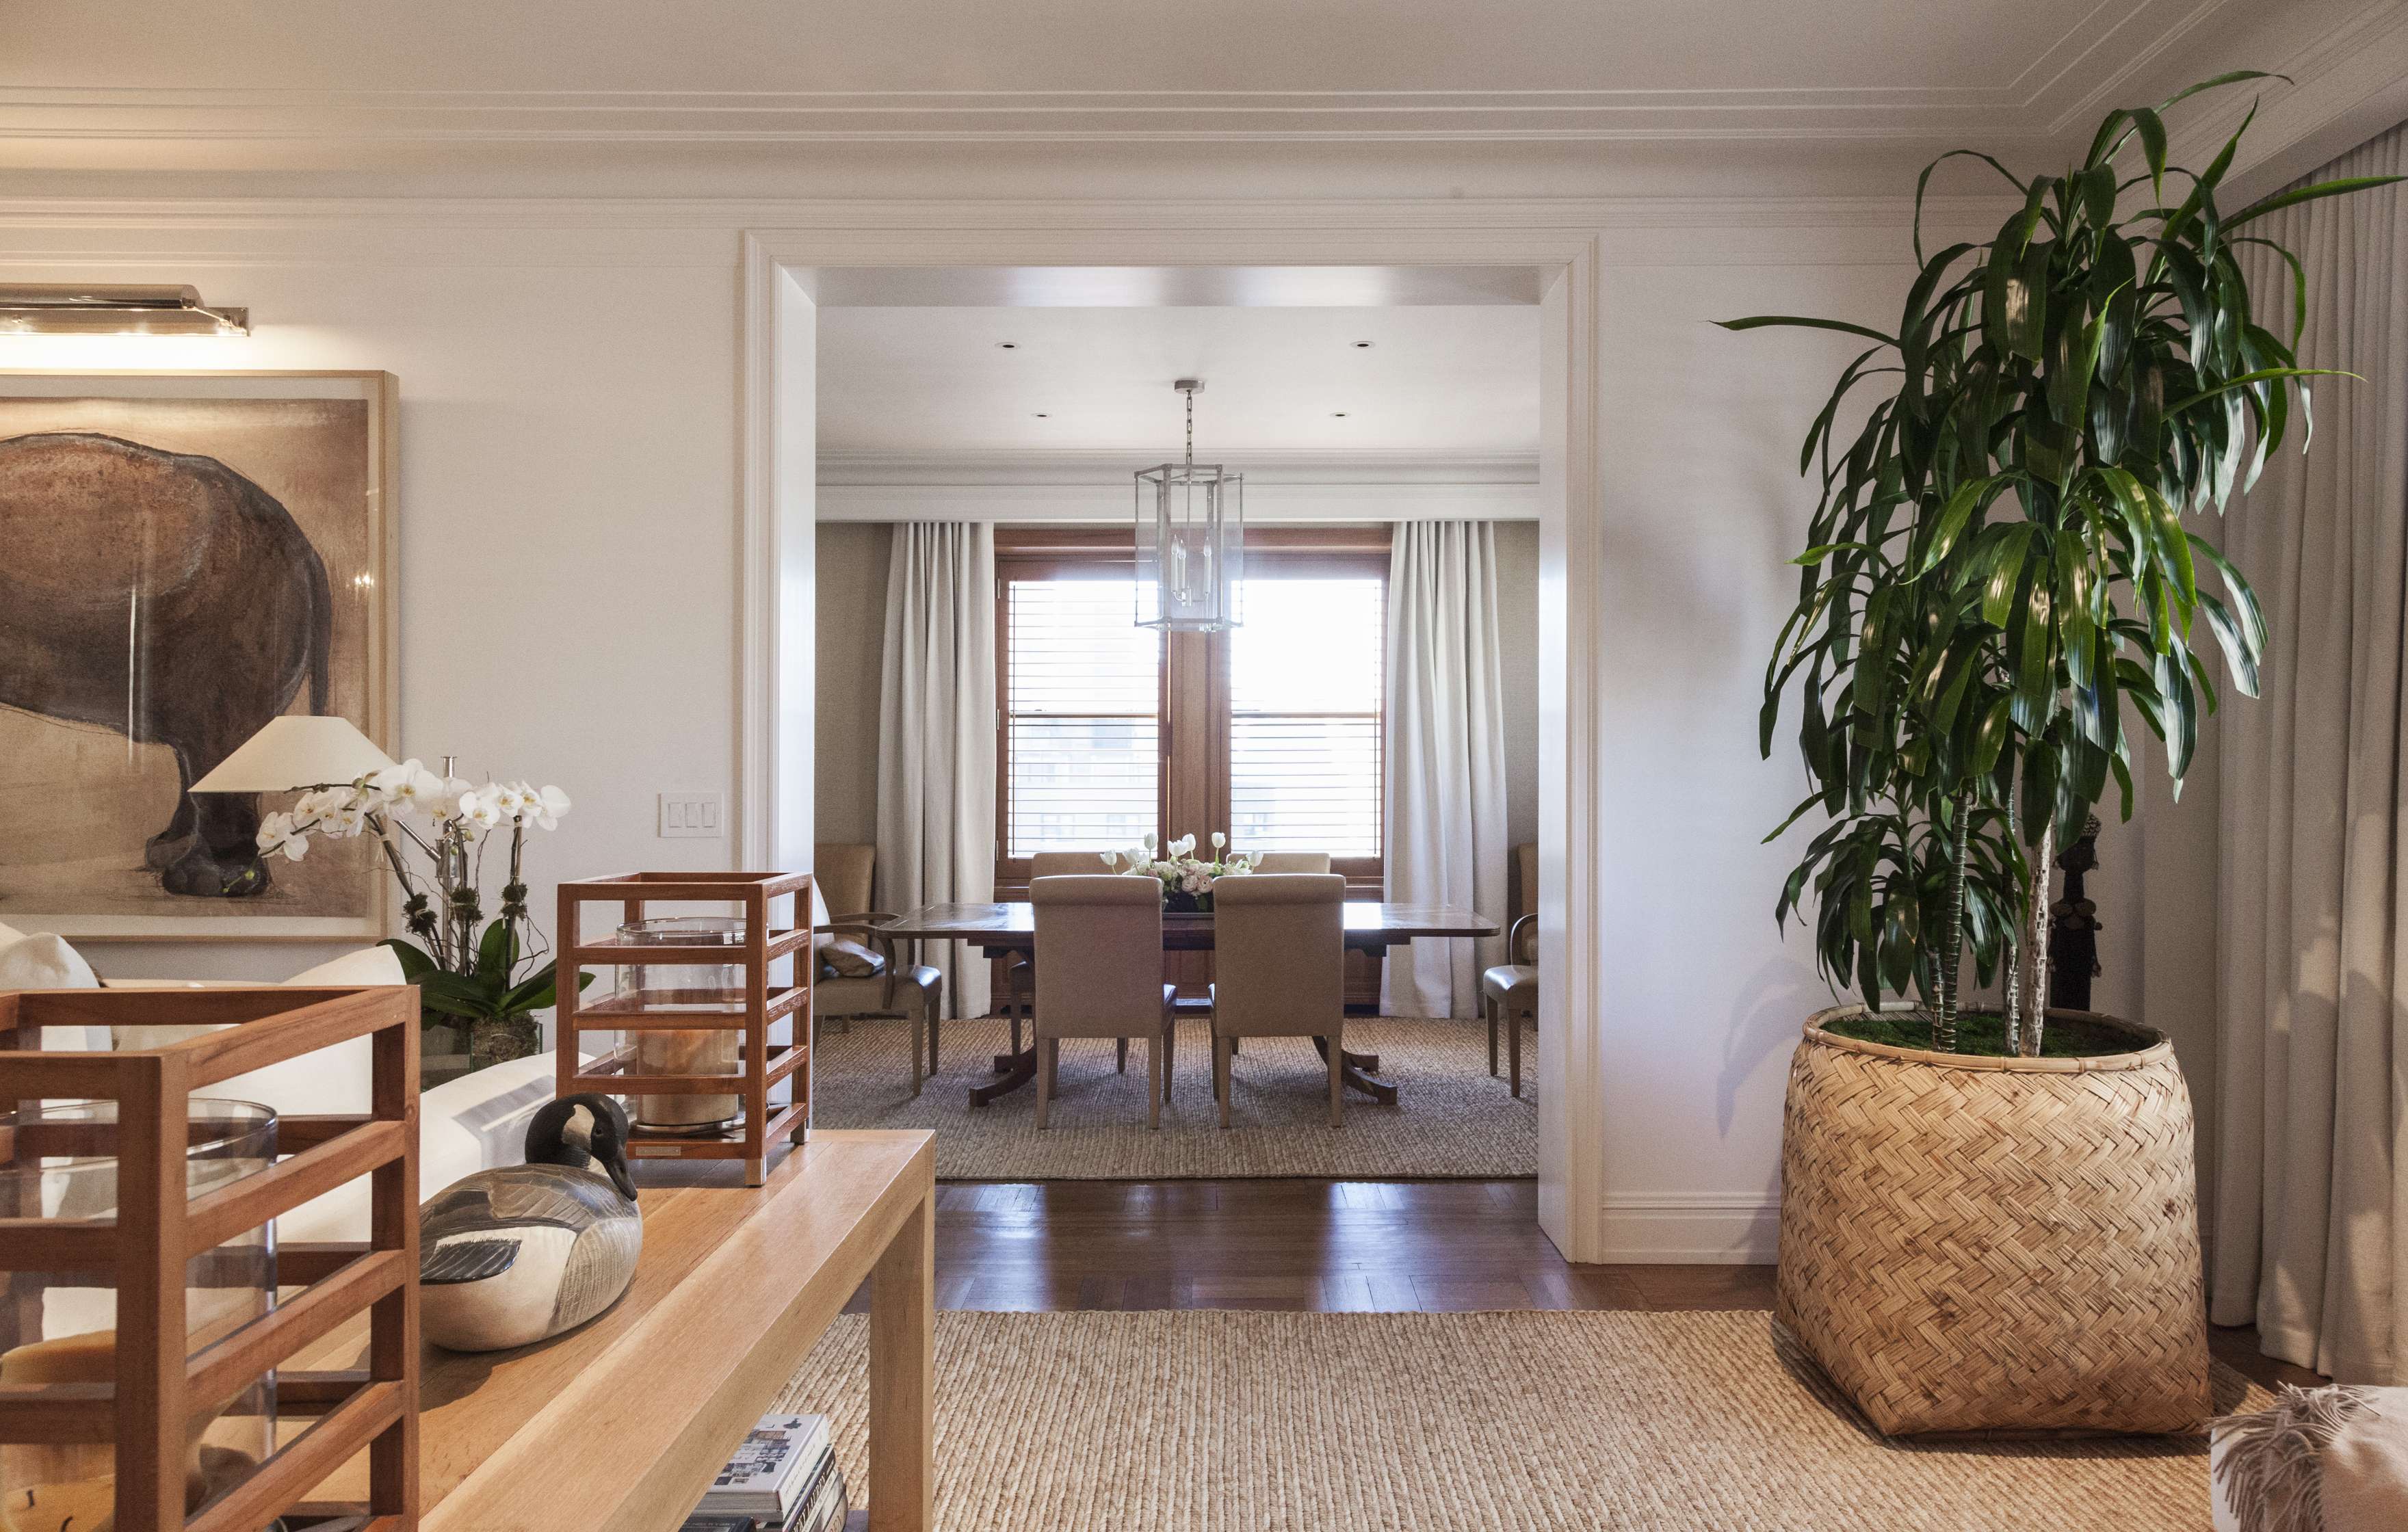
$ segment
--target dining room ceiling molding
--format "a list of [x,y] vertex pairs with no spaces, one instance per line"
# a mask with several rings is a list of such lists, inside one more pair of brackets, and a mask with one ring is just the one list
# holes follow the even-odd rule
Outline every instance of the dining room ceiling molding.
[[[997,523],[1125,523],[1132,514],[1128,474],[1137,458],[1125,450],[1072,452],[821,453],[816,466],[818,516],[824,523],[963,522]],[[1424,454],[1231,451],[1223,455],[1246,472],[1246,518],[1254,524],[1455,520],[1536,521],[1540,513],[1537,455],[1501,452],[1444,457]]]

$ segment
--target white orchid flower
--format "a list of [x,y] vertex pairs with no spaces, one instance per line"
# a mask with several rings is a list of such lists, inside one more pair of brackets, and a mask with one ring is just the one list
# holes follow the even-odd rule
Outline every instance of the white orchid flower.
[[566,814],[571,807],[571,801],[566,794],[555,785],[547,785],[532,793],[534,823],[545,831],[556,828],[559,818]]
[[292,861],[299,861],[307,854],[308,836],[298,830],[295,815],[286,812],[276,812],[265,817],[255,838],[255,843],[263,855],[280,854]]
[[420,759],[411,758],[366,779],[366,783],[381,800],[383,806],[403,816],[427,810],[442,791],[443,780],[425,768]]
[[486,831],[502,822],[503,816],[494,801],[494,789],[491,783],[485,788],[466,792],[459,796],[454,816],[462,825]]

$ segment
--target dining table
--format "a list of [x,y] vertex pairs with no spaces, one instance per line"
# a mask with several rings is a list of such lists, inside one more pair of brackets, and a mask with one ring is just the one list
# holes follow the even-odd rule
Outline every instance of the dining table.
[[[1025,901],[931,903],[878,923],[882,936],[910,941],[961,941],[989,956],[1034,955],[1036,930],[1033,906]],[[1501,932],[1497,922],[1471,909],[1443,905],[1348,899],[1343,906],[1343,940],[1346,947],[1383,954],[1389,947],[1423,938],[1493,938]],[[969,1089],[970,1106],[981,1107],[1033,1081],[1039,1050],[1032,1036],[1026,1047],[992,1056],[995,1080]],[[1215,944],[1211,911],[1165,911],[1162,944],[1166,952],[1210,951]],[[1383,1104],[1396,1105],[1400,1095],[1395,1083],[1381,1078],[1378,1055],[1344,1050],[1340,1075],[1348,1086]]]

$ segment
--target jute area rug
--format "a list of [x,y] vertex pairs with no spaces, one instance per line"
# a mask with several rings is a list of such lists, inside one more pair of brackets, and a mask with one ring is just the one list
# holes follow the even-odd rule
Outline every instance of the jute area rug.
[[[1901,1445],[1880,1439],[1785,1357],[1764,1312],[1545,1312],[1353,1315],[1220,1311],[999,1313],[945,1311],[936,1320],[936,1525],[942,1532],[1423,1532],[1560,1528],[1571,1532],[2203,1532],[2210,1525],[2204,1439]],[[847,1480],[865,1499],[865,1321],[841,1320],[792,1381],[778,1409],[834,1414]],[[2219,1370],[2219,1405],[2262,1406],[2235,1375]]]
[[929,1128],[937,1131],[938,1176],[947,1180],[1135,1179],[1279,1177],[1492,1179],[1537,1174],[1536,1038],[1525,1030],[1523,1095],[1514,1099],[1503,1075],[1487,1075],[1485,1024],[1469,1021],[1349,1018],[1346,1047],[1380,1056],[1382,1077],[1399,1086],[1399,1104],[1383,1107],[1350,1090],[1341,1128],[1326,1124],[1326,1068],[1308,1038],[1249,1038],[1235,1063],[1232,1127],[1221,1131],[1211,1092],[1210,1029],[1202,1020],[1182,1022],[1174,1052],[1174,1090],[1158,1132],[1147,1130],[1144,1047],[1133,1043],[1126,1074],[1117,1073],[1111,1041],[1076,1038],[1061,1044],[1060,1088],[1045,1132],[1034,1128],[1034,1082],[982,1109],[969,1108],[968,1087],[993,1081],[991,1059],[1009,1046],[1002,1021],[949,1022],[941,1028],[940,1073],[910,1095],[909,1023],[854,1020],[849,1032],[824,1027],[812,1058],[815,1125],[840,1128]]

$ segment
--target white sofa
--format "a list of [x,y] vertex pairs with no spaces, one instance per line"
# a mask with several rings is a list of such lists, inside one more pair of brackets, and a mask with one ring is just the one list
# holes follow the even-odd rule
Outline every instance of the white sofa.
[[[525,1122],[553,1095],[554,1059],[547,1052],[469,1074],[425,1092],[421,1098],[420,1194],[426,1198],[476,1170],[523,1162]],[[370,1047],[364,1038],[237,1077],[211,1089],[212,1095],[261,1103],[282,1113],[365,1113],[370,1102]],[[0,989],[99,987],[100,981],[81,956],[57,936],[22,933],[0,923]],[[361,1177],[279,1219],[278,1237],[284,1241],[360,1240],[367,1238],[368,1181]],[[401,983],[403,972],[390,949],[376,947],[343,955],[283,981],[292,986]],[[46,1036],[47,1047],[104,1051],[110,1048],[160,1046],[197,1029],[180,1026],[125,1026],[110,1037],[105,1029],[88,1029],[84,1037]],[[150,989],[187,987],[168,981],[119,981],[110,988]]]

